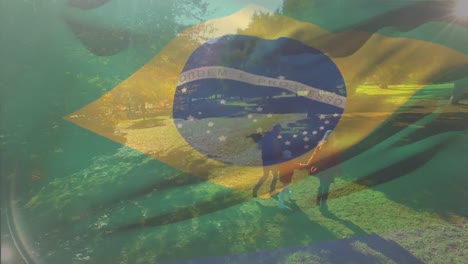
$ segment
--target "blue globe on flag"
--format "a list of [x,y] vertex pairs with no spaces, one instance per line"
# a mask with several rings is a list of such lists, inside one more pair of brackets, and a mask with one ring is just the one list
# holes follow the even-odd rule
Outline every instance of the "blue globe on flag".
[[271,40],[242,35],[227,35],[205,42],[193,52],[187,61],[179,79],[174,99],[173,114],[175,125],[182,136],[191,146],[209,158],[228,164],[247,166],[261,166],[260,142],[264,134],[276,124],[281,124],[282,129],[277,139],[282,150],[290,150],[293,158],[303,155],[315,147],[325,135],[333,130],[342,116],[346,101],[346,88],[342,75],[332,59],[318,50],[290,38],[282,38]]

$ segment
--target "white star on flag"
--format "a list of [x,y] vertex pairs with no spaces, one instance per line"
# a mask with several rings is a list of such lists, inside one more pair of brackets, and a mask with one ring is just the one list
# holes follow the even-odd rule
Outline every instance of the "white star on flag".
[[277,138],[280,139],[282,138],[282,135],[278,135]]
[[256,108],[257,112],[262,112],[263,110],[263,108],[259,106],[259,107]]
[[217,139],[220,139],[218,140],[222,142],[226,140],[226,136],[221,136]]
[[311,140],[307,137],[303,137],[305,138],[303,140],[307,142],[307,141]]
[[318,129],[323,130],[324,130],[324,127],[322,126]]
[[182,93],[186,93],[187,92],[187,88],[185,87],[184,86],[181,90]]
[[316,131],[313,131],[312,134],[315,135],[319,132]]
[[290,141],[286,141],[285,144],[286,145],[288,146],[292,143]]
[[293,138],[297,138],[297,134],[295,134],[294,133]]
[[252,119],[253,115],[251,114],[250,113],[247,117],[249,118],[247,119]]
[[323,123],[327,124],[331,123],[327,120]]
[[340,115],[336,113],[335,114],[334,112],[333,117],[338,117]]
[[194,121],[194,117],[190,115],[186,118],[190,121]]
[[304,145],[304,149],[308,149],[309,147],[309,145]]
[[220,101],[221,104],[225,104],[226,102],[227,101],[223,99],[221,100]]
[[302,131],[304,132],[301,134],[305,135],[309,132],[305,131]]
[[214,125],[214,123],[213,122],[209,122],[208,125],[208,127],[213,127]]
[[321,114],[320,116],[319,114],[319,119],[322,119],[320,120],[325,119],[325,115]]
[[198,112],[198,115],[202,115],[202,112]]

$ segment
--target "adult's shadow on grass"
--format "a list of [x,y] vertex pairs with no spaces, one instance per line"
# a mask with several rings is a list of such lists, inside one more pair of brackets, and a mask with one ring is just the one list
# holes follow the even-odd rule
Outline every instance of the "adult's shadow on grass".
[[397,263],[422,263],[422,262],[395,242],[385,239],[375,234],[373,234],[362,236],[367,233],[357,225],[350,221],[342,219],[338,217],[334,214],[328,210],[329,209],[325,207],[320,209],[321,212],[324,217],[331,219],[345,226],[349,229],[353,231],[357,236],[351,244],[358,242],[364,243],[365,244],[363,248],[361,243],[361,250],[374,251],[373,255],[381,254],[387,258],[396,262]]
[[[173,264],[188,264],[245,263],[370,263],[422,263],[397,244],[373,234],[362,234],[350,238],[340,239],[329,230],[311,220],[295,202],[288,203],[289,209],[280,209],[275,205],[267,205],[257,200],[256,205],[258,206],[262,224],[257,228],[261,235],[257,236],[255,243],[244,249],[249,250],[242,254],[238,254],[179,261],[167,262]],[[344,221],[331,214],[327,216],[340,221]],[[359,227],[354,226],[353,228],[359,231]],[[353,223],[347,223],[350,227]]]
[[361,236],[356,238],[351,241],[350,240],[350,244],[357,249],[367,255],[371,255],[378,259],[380,263],[388,263],[390,259],[392,263],[409,263],[420,264],[424,263],[405,249],[395,242],[390,240],[387,240],[375,234],[369,234],[371,235]]
[[339,218],[336,215],[329,211],[330,210],[326,207],[322,207],[321,206],[320,211],[324,217],[331,219],[345,226],[349,229],[355,233],[355,235],[365,234],[366,232],[358,226],[350,221]]

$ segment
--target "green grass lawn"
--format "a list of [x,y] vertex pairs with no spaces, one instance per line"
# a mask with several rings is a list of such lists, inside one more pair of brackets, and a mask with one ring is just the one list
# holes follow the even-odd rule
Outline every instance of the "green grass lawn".
[[[383,238],[397,242],[400,246],[421,260],[428,263],[463,263],[468,253],[465,246],[468,235],[466,216],[463,212],[463,205],[451,207],[430,198],[429,194],[436,193],[447,201],[456,203],[464,197],[463,191],[454,191],[452,183],[465,184],[467,179],[455,177],[441,182],[438,174],[426,172],[438,168],[449,153],[441,153],[429,167],[414,171],[392,181],[372,187],[357,187],[350,175],[338,179],[332,187],[328,213],[324,213],[315,206],[314,201],[318,180],[299,171],[295,176],[296,182],[292,187],[294,201],[287,210],[278,209],[276,196],[266,199],[252,198],[249,193],[228,188],[176,171],[136,151],[123,147],[115,155],[96,157],[95,162],[86,169],[69,176],[57,178],[49,183],[30,201],[27,215],[34,215],[35,219],[31,226],[42,229],[41,236],[47,234],[48,241],[44,249],[53,252],[49,260],[76,258],[76,254],[90,255],[90,263],[114,262],[127,263],[153,263],[159,261],[199,258],[282,248],[336,240],[368,234],[376,234]],[[374,249],[370,249],[362,242],[353,246],[355,250],[380,263],[393,263],[385,255]],[[290,261],[299,258],[309,258],[320,263],[328,261],[327,254],[299,256],[291,252]],[[452,144],[460,145],[467,141],[465,136]]]
[[[282,254],[276,263],[337,263],[337,256],[341,254],[338,245],[350,239],[343,257],[349,256],[349,263],[359,263],[356,258],[378,263],[399,263],[385,245],[395,243],[401,252],[408,253],[426,263],[465,263],[467,259],[468,225],[466,206],[464,202],[468,199],[466,175],[463,160],[467,152],[468,140],[462,120],[466,115],[449,106],[444,112],[432,115],[421,115],[419,108],[402,108],[400,115],[381,125],[376,132],[345,153],[341,166],[343,173],[332,186],[328,211],[320,210],[315,204],[315,196],[318,186],[317,178],[308,176],[303,170],[294,175],[292,202],[288,203],[289,209],[278,209],[277,195],[265,198],[253,198],[250,191],[261,175],[246,175],[233,179],[242,188],[228,188],[229,184],[223,184],[222,169],[216,168],[220,176],[209,180],[193,176],[173,168],[129,147],[121,146],[117,151],[95,156],[88,166],[68,175],[58,175],[40,182],[40,190],[25,202],[26,208],[19,214],[39,251],[48,253],[41,256],[49,263],[69,263],[72,258],[78,263],[150,263],[201,258],[210,256],[243,255],[254,252],[286,250],[291,247],[317,245],[330,242],[329,250],[314,252],[298,250]],[[145,121],[145,127],[140,127],[142,120],[127,121],[120,123],[117,129],[124,132],[127,144],[151,147],[153,129],[164,129],[165,123],[172,120],[160,119]],[[204,121],[212,121],[228,130],[234,126],[242,126],[248,133],[255,132],[258,124],[215,118]],[[158,151],[167,152],[180,146],[162,142]],[[278,121],[259,117],[259,123],[269,126]],[[239,141],[228,146],[243,150],[247,147]],[[377,245],[366,239],[371,236],[379,238],[383,245]],[[78,139],[90,145],[103,139],[95,138],[90,141]],[[262,192],[266,193],[270,183],[268,180],[262,187]],[[292,115],[280,115],[280,120],[291,120]],[[373,117],[360,115],[354,118],[368,119]],[[423,93],[416,103],[426,99]],[[181,159],[185,163],[196,162],[189,159]],[[435,87],[436,95],[442,92]]]

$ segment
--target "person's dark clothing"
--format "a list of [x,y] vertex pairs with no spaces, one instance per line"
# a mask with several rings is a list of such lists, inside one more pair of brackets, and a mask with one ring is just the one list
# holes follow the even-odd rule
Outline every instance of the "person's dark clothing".
[[279,145],[278,139],[277,136],[279,136],[271,131],[266,133],[262,139],[261,144],[261,150],[263,166],[270,166],[276,164],[277,164],[281,157],[281,151]]

